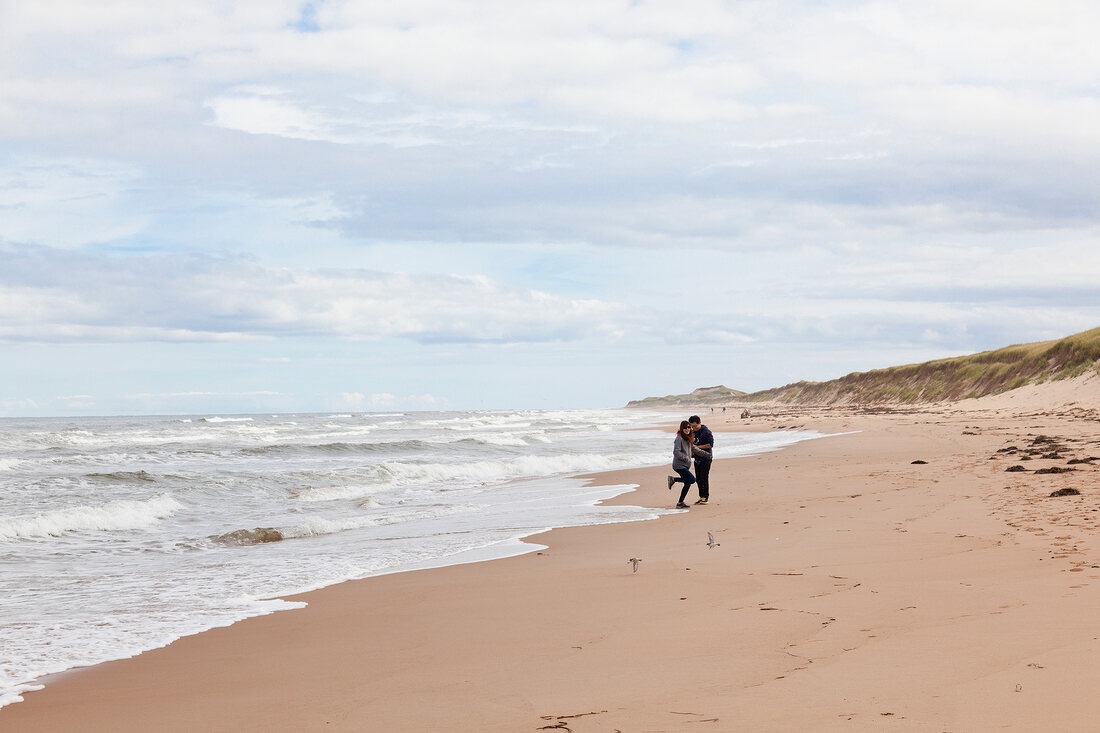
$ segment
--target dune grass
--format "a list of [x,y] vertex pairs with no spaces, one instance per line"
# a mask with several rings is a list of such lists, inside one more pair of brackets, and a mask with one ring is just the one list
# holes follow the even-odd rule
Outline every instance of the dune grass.
[[1057,340],[1017,345],[971,355],[855,373],[825,382],[800,382],[747,394],[723,387],[698,390],[688,395],[675,395],[632,402],[628,406],[659,406],[663,404],[693,404],[714,405],[734,403],[775,401],[793,404],[908,404],[949,401],[997,394],[1024,386],[1079,376],[1091,370],[1100,373],[1100,327]]

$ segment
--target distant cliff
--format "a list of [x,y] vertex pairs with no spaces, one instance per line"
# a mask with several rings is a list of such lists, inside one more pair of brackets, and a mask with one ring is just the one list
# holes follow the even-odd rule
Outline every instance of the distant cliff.
[[699,388],[688,394],[680,395],[670,395],[662,397],[649,397],[639,400],[631,401],[625,406],[631,408],[654,408],[697,405],[714,406],[735,403],[749,398],[748,393],[719,385],[719,386]]
[[697,389],[688,394],[646,398],[629,402],[626,407],[652,408],[697,406],[712,407],[763,402],[822,405],[837,404],[874,404],[891,403],[906,404],[951,401],[1000,393],[1026,385],[1069,378],[1093,370],[1100,372],[1100,327],[1058,340],[1010,346],[973,355],[854,373],[826,382],[799,382],[757,392],[747,393],[721,386]]

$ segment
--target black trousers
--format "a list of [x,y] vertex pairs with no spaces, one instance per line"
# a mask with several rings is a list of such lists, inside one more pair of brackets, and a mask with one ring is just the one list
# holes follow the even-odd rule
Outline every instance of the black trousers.
[[712,460],[700,459],[696,458],[694,461],[695,473],[698,486],[699,497],[705,499],[709,498],[709,476]]

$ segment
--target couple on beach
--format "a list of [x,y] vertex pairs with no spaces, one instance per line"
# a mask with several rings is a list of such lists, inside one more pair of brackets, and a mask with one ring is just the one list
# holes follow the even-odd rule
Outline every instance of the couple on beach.
[[[692,484],[698,483],[699,498],[694,504],[705,505],[709,501],[709,474],[712,462],[713,436],[709,428],[702,424],[699,415],[693,415],[687,420],[682,421],[674,442],[673,459],[672,468],[679,476],[668,476],[668,489],[672,489],[674,483],[682,481],[683,487],[675,508],[688,508],[685,499]],[[695,477],[690,471],[693,457],[696,471]]]

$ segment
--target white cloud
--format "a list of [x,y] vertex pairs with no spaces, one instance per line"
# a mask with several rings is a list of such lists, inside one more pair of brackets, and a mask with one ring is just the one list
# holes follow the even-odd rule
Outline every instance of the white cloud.
[[337,121],[326,119],[322,116],[300,108],[269,95],[256,96],[217,97],[207,102],[214,115],[214,124],[220,127],[258,134],[268,134],[307,140],[326,140],[336,142],[347,142],[348,138],[336,132]]
[[[334,78],[345,94],[386,87],[448,105],[488,107],[536,103],[544,114],[555,109],[588,118],[700,123],[757,119],[768,109],[801,108],[800,120],[810,122],[807,100],[816,96],[824,103],[855,86],[871,89],[928,88],[958,84],[1018,85],[1022,79],[1051,93],[1090,86],[1099,56],[1084,29],[1096,26],[1100,12],[1088,3],[1074,3],[1055,14],[1033,4],[986,13],[958,4],[839,3],[754,4],[694,3],[690,12],[670,2],[648,2],[629,7],[620,2],[410,2],[396,9],[375,3],[326,3],[317,7],[319,33],[299,33],[293,26],[300,2],[225,5],[213,2],[148,4],[118,2],[93,10],[75,1],[6,5],[3,36],[9,47],[7,99],[26,112],[64,107],[203,102],[188,95],[244,79],[295,85],[299,94],[330,94]],[[216,113],[231,125],[259,120],[316,139],[318,119],[271,100],[220,98]],[[61,74],[52,60],[59,55],[77,61]],[[874,109],[889,120],[890,108]]]
[[127,188],[136,185],[141,175],[134,167],[93,159],[34,161],[0,169],[0,241],[36,241],[54,246],[81,246],[89,243],[126,239],[141,230],[147,221],[147,214],[117,211],[117,207]]
[[430,394],[415,394],[398,397],[388,393],[377,393],[371,395],[367,401],[369,408],[374,410],[381,409],[439,409],[446,406],[446,400],[441,400]]
[[624,306],[596,300],[563,298],[535,290],[510,287],[482,277],[388,273],[361,270],[323,271],[273,269],[233,260],[161,257],[128,258],[126,269],[117,268],[115,258],[85,256],[74,260],[59,251],[33,247],[10,248],[3,254],[10,268],[0,274],[0,336],[9,340],[76,341],[236,341],[288,335],[325,335],[351,339],[406,338],[427,342],[519,342],[591,339],[619,331],[628,315]]
[[152,398],[163,398],[170,397],[174,398],[183,397],[206,397],[215,396],[217,392],[201,391],[190,391],[188,392],[156,393],[137,393],[126,395],[126,398],[140,400]]
[[363,409],[364,402],[366,398],[366,395],[360,392],[344,392],[339,394],[343,405],[349,408],[357,410]]
[[39,409],[38,403],[32,399],[0,399],[0,415],[16,415],[25,414]]
[[342,392],[340,396],[340,404],[345,408],[358,411],[397,410],[411,409],[416,410],[439,409],[447,409],[448,401],[429,394],[415,394],[400,396],[384,392],[367,395],[361,392]]

